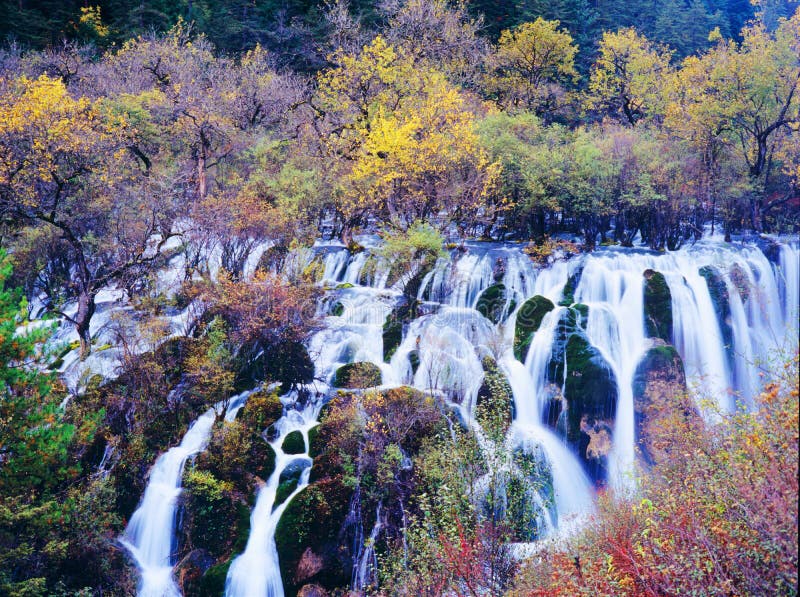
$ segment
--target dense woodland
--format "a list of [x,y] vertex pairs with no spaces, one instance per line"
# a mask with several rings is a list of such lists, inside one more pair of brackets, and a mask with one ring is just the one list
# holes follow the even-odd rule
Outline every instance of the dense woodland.
[[[288,389],[312,380],[313,368],[302,345],[320,325],[314,302],[321,292],[314,267],[294,272],[286,257],[317,239],[338,239],[356,253],[358,232],[379,233],[398,267],[435,258],[466,238],[522,241],[535,261],[608,244],[671,251],[710,235],[797,233],[800,222],[800,16],[797,2],[730,0],[533,0],[509,3],[407,0],[328,2],[110,0],[98,3],[0,1],[0,394],[0,595],[128,595],[135,590],[136,572],[115,540],[142,495],[148,468],[202,410],[266,379]],[[365,503],[412,503],[415,516],[390,532],[377,593],[566,595],[797,594],[797,360],[790,353],[774,366],[782,382],[767,387],[754,411],[705,427],[690,417],[667,417],[652,441],[663,449],[634,501],[603,499],[597,523],[562,551],[516,566],[501,546],[520,537],[518,527],[477,514],[464,497],[479,471],[486,471],[468,434],[452,446],[452,424],[429,398],[404,389],[363,398],[343,395],[328,406],[315,444],[314,489],[299,494],[286,516],[303,517],[316,541],[337,539],[325,518],[343,515],[362,476]],[[269,447],[258,438],[282,411],[274,385],[251,398],[236,423],[217,426],[208,449],[188,474],[182,556],[201,546],[213,565],[182,579],[185,594],[219,594],[231,555],[242,549],[254,486],[268,477]],[[23,335],[16,329],[34,315],[64,318],[76,327],[83,357],[98,349],[89,332],[99,292],[111,286],[124,290],[137,314],[137,334],[120,321],[118,335],[125,357],[118,378],[91,378],[71,397],[54,371],[65,350],[48,345],[49,324]],[[190,337],[163,342],[154,314],[194,301],[206,307]],[[488,375],[487,398],[478,416],[489,434],[507,427],[502,383]],[[167,299],[155,290],[159,270],[179,251],[186,255],[182,293]],[[244,275],[249,257],[264,240],[273,242],[253,276]],[[300,558],[279,526],[278,543],[289,560]],[[664,391],[662,409],[681,412],[680,397]],[[393,473],[405,454],[413,455],[414,472]],[[218,253],[222,270],[211,272],[206,255]],[[346,588],[348,579],[329,578],[327,587]]]

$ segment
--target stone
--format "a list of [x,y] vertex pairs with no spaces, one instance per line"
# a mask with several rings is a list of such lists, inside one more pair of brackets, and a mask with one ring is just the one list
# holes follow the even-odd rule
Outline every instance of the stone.
[[514,343],[514,354],[517,359],[524,362],[534,334],[539,329],[542,320],[547,313],[553,310],[555,306],[551,300],[539,295],[537,295],[525,301],[517,312],[516,319]]
[[663,274],[648,268],[644,273],[643,303],[645,330],[648,337],[661,339],[670,343],[672,339],[672,322],[673,324],[671,293],[669,287]]
[[380,368],[373,363],[367,362],[357,362],[355,363],[350,363],[338,368],[335,374],[333,385],[339,388],[359,389],[377,386],[382,383],[382,374]]

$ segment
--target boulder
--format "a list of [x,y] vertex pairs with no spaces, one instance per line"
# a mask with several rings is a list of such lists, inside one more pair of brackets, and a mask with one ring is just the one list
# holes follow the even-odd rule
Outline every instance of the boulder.
[[554,309],[555,305],[548,298],[537,295],[524,302],[518,311],[516,317],[516,321],[514,343],[514,354],[517,359],[524,362],[534,334],[538,330],[542,320],[546,314]]
[[507,432],[515,416],[515,405],[512,389],[505,375],[499,368],[495,360],[487,355],[482,362],[485,374],[477,396],[476,417],[484,428],[490,424],[499,424],[503,433]]
[[643,303],[645,330],[648,337],[661,339],[667,342],[671,342],[672,334],[672,306],[670,289],[663,274],[648,268],[644,273]]
[[508,313],[512,312],[516,305],[515,301],[506,288],[501,282],[488,287],[480,294],[476,303],[476,310],[495,324],[499,323],[507,317]]
[[281,448],[284,453],[293,455],[297,454],[301,454],[305,452],[305,441],[302,432],[298,430],[296,430],[289,433],[284,440]]
[[633,382],[634,411],[637,442],[645,463],[652,464],[662,458],[664,448],[657,440],[659,428],[666,421],[677,414],[697,422],[701,421],[694,405],[688,396],[684,368],[681,357],[673,346],[662,342],[647,351],[637,366]]
[[714,266],[708,265],[700,268],[699,272],[702,277],[705,278],[720,327],[724,344],[727,348],[729,358],[733,359],[733,329],[731,323],[731,318],[730,299],[727,286],[725,281],[718,269]]
[[580,281],[581,276],[583,271],[583,267],[578,267],[569,277],[562,292],[562,299],[557,303],[561,306],[571,306],[574,302],[574,294]]
[[347,364],[338,368],[335,374],[333,385],[339,388],[348,388],[352,389],[361,388],[367,388],[377,386],[382,383],[382,376],[380,368],[372,362],[357,362]]
[[214,564],[214,559],[209,552],[204,549],[193,549],[176,565],[174,573],[177,584],[181,587],[183,594],[197,594],[199,591],[201,580],[206,571]]
[[420,303],[415,299],[401,299],[400,303],[393,308],[384,323],[382,336],[384,361],[389,362],[392,356],[402,342],[404,328],[407,324],[418,316]]

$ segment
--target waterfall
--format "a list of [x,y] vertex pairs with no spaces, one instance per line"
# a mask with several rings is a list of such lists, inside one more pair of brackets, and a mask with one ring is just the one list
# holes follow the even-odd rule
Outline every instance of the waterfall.
[[[513,393],[517,415],[512,427],[511,433],[515,443],[529,450],[538,445],[544,452],[551,467],[555,502],[560,526],[585,516],[593,511],[593,493],[590,482],[574,455],[563,441],[541,423],[537,396],[534,392],[537,385],[524,365],[514,358],[510,351],[498,362],[508,378]],[[537,407],[530,409],[531,403]]]
[[[423,276],[416,297],[423,306],[404,323],[400,343],[388,363],[383,361],[383,324],[404,297],[399,283],[388,287],[389,267],[383,260],[370,258],[368,250],[353,255],[339,245],[319,246],[324,268],[322,284],[333,291],[329,299],[337,301],[335,314],[329,314],[330,303],[320,305],[326,324],[308,344],[322,392],[328,392],[338,366],[364,360],[381,368],[384,388],[406,385],[444,397],[475,432],[480,446],[487,442],[473,416],[484,373],[482,359],[492,356],[510,383],[516,412],[506,440],[506,447],[544,456],[552,474],[556,530],[546,515],[540,522],[544,534],[560,534],[578,524],[594,509],[594,490],[580,461],[560,432],[549,428],[544,417],[554,389],[563,391],[568,374],[565,359],[562,379],[549,380],[557,329],[568,308],[563,301],[568,283],[575,302],[589,307],[580,332],[607,362],[618,389],[608,481],[618,490],[632,489],[635,452],[633,377],[644,353],[655,343],[645,333],[643,289],[646,269],[662,273],[670,292],[672,319],[671,340],[683,360],[689,384],[713,401],[717,412],[732,412],[738,396],[748,404],[764,382],[754,365],[767,359],[776,348],[797,342],[798,286],[798,242],[779,245],[772,263],[757,246],[704,241],[675,252],[659,253],[644,250],[602,249],[542,268],[537,266],[515,245],[468,243],[441,259]],[[283,595],[274,532],[288,501],[308,484],[308,468],[304,469],[291,498],[276,508],[274,502],[281,475],[287,467],[311,464],[307,453],[288,457],[279,447],[290,430],[301,430],[307,443],[308,431],[315,423],[321,403],[308,403],[302,411],[291,410],[278,423],[279,437],[272,444],[277,455],[275,472],[259,491],[246,550],[231,564],[226,585],[227,595]],[[515,359],[512,348],[517,308],[537,294],[561,305],[543,316],[522,363]],[[359,535],[352,581],[356,588],[369,584],[374,565],[374,542],[381,530],[380,510],[368,539]],[[499,281],[506,288],[506,320],[495,324],[475,310],[482,292]],[[713,267],[725,289],[726,314],[720,315],[707,279],[700,273],[703,267]],[[532,499],[543,511],[548,507],[537,493]]]
[[177,509],[177,499],[181,491],[181,480],[185,462],[192,456],[203,450],[208,441],[217,412],[213,408],[207,411],[192,424],[179,445],[162,454],[151,469],[150,476],[141,504],[134,513],[120,541],[133,555],[141,575],[141,580],[138,590],[139,597],[176,597],[181,594],[172,574],[174,562],[173,553],[175,545],[175,520]]
[[[294,497],[308,485],[309,480],[311,460],[308,454],[309,447],[308,432],[316,423],[320,405],[310,400],[302,410],[290,409],[274,426],[279,435],[270,444],[276,455],[275,469],[265,484],[259,489],[255,506],[251,514],[251,529],[244,552],[233,560],[228,572],[224,595],[232,597],[246,597],[255,596],[282,597],[284,593],[275,538],[275,532],[282,513]],[[284,501],[276,507],[275,502],[282,475],[292,467],[302,467],[296,487]],[[284,453],[281,447],[286,436],[293,431],[300,431],[303,435],[305,450],[304,454],[291,455]]]

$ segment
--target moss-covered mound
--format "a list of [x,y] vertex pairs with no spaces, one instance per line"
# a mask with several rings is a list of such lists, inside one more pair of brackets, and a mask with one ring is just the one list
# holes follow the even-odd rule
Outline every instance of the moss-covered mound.
[[524,361],[534,334],[538,330],[542,320],[546,314],[554,309],[555,305],[548,298],[537,295],[525,301],[517,312],[514,342],[514,354],[518,360]]
[[663,451],[670,447],[662,445],[657,441],[659,429],[675,415],[694,418],[699,417],[691,400],[688,396],[683,362],[676,349],[672,345],[660,344],[647,351],[637,366],[633,382],[634,409],[637,440],[645,462],[652,464],[663,457]]
[[643,303],[645,330],[648,337],[659,338],[667,342],[671,342],[672,334],[672,314],[671,293],[663,273],[648,269],[644,273]]
[[334,378],[333,385],[340,388],[367,388],[377,386],[382,383],[382,376],[380,368],[373,363],[367,362],[357,362],[344,365],[337,370]]
[[482,362],[485,374],[477,396],[476,417],[484,428],[500,428],[505,434],[515,417],[515,405],[512,389],[505,375],[499,368],[495,360],[487,355]]
[[558,387],[564,386],[563,403],[559,404],[556,396],[548,417],[548,424],[557,429],[563,412],[566,416],[564,427],[567,439],[577,451],[591,477],[596,481],[603,481],[607,471],[606,452],[596,447],[606,440],[599,438],[592,443],[593,436],[608,428],[609,435],[613,425],[618,397],[618,387],[610,366],[597,348],[591,345],[582,326],[583,316],[580,309],[573,308],[565,310],[557,325],[551,357],[548,367],[548,380]]
[[384,323],[382,335],[384,361],[389,362],[394,353],[402,342],[404,327],[411,321],[417,317],[419,310],[419,302],[415,299],[405,300],[393,308]]
[[724,279],[718,269],[713,266],[710,265],[700,268],[699,272],[702,277],[705,278],[716,314],[722,335],[723,341],[728,349],[729,357],[733,357],[732,351],[733,347],[733,331],[731,323],[731,318],[730,299],[727,286]]
[[480,294],[476,303],[476,310],[489,320],[496,324],[503,320],[515,307],[515,301],[510,295],[504,284],[500,283],[496,283],[488,287]]
[[298,429],[289,433],[285,438],[281,447],[282,451],[286,454],[301,454],[305,452],[305,441],[303,435]]
[[562,298],[559,302],[559,306],[571,306],[574,302],[574,294],[580,281],[583,271],[583,267],[579,267],[569,277],[562,292]]

